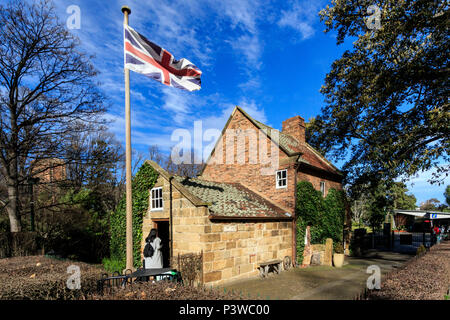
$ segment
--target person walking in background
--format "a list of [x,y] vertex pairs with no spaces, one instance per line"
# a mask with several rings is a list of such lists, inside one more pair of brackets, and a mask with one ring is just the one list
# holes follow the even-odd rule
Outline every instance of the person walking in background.
[[161,239],[157,235],[157,229],[151,229],[150,233],[146,239],[146,245],[144,249],[144,254],[145,268],[148,269],[163,268],[161,247],[162,249]]

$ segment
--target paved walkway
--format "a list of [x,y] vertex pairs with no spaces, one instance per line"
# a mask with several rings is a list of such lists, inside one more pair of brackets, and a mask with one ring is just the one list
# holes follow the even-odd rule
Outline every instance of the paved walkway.
[[400,266],[412,257],[411,255],[389,252],[371,251],[364,256],[359,258],[353,257],[346,257],[345,265],[341,268],[330,267],[326,266],[319,266],[304,268],[297,268],[282,272],[280,275],[272,275],[265,279],[255,278],[232,283],[225,286],[226,290],[233,290],[236,292],[241,292],[246,296],[258,296],[266,299],[295,300],[351,300],[364,289],[368,278],[371,274],[366,273],[368,265],[377,265],[380,267],[382,276],[391,270]]

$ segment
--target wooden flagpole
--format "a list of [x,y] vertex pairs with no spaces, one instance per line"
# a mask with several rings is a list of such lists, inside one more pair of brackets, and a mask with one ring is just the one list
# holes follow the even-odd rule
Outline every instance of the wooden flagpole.
[[[129,69],[124,66],[125,80],[125,112],[126,134],[126,269],[133,270],[133,248],[132,225],[132,191],[131,152],[131,129],[130,106],[130,89],[129,80],[130,74]],[[128,17],[131,12],[130,8],[124,5],[121,9],[124,15],[124,25],[128,25]]]

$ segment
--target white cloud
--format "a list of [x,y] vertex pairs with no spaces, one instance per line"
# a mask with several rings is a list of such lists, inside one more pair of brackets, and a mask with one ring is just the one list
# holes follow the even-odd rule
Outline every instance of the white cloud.
[[240,102],[239,106],[252,117],[257,120],[265,124],[267,124],[268,120],[264,110],[263,108],[260,108],[254,100],[247,101],[246,99],[245,99]]
[[227,41],[231,46],[234,50],[238,52],[239,57],[243,57],[246,59],[241,64],[245,66],[247,71],[249,64],[251,70],[256,70],[260,69],[261,65],[262,45],[257,35],[244,34],[238,38]]
[[248,1],[244,0],[229,0],[227,1],[219,1],[214,4],[218,10],[219,14],[222,14],[228,18],[231,22],[231,26],[234,28],[239,28],[248,32],[252,34],[257,32],[257,20],[259,17],[260,6],[260,2],[252,0]]
[[277,23],[281,27],[287,27],[295,30],[299,35],[301,40],[309,39],[315,34],[314,23],[319,20],[318,15],[319,9],[321,4],[320,1],[304,1],[300,2],[296,2],[290,10],[282,10],[281,17]]

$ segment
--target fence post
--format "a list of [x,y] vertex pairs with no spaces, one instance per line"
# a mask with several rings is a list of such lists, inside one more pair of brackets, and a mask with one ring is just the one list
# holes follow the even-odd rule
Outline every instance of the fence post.
[[375,232],[373,229],[372,234],[372,249],[376,248],[375,247]]
[[395,247],[395,234],[394,230],[392,230],[391,235],[392,239],[391,237],[391,247],[393,251]]

